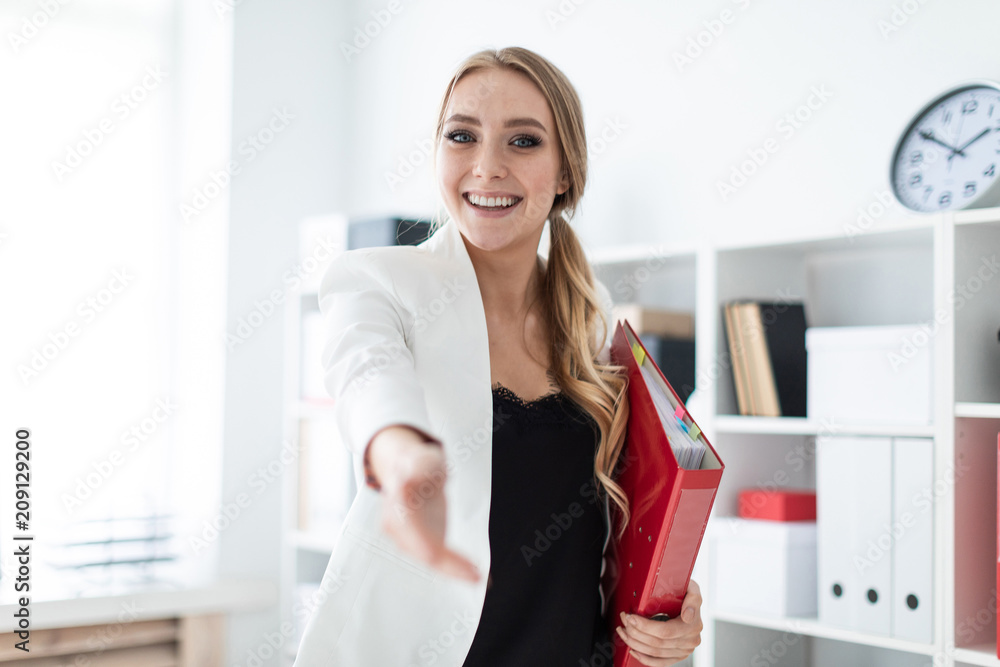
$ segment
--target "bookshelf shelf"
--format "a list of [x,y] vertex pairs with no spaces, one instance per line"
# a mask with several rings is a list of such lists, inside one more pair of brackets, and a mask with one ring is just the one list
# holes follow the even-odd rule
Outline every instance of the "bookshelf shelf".
[[977,418],[1000,419],[1000,403],[977,403],[961,402],[955,404],[955,416],[963,418]]
[[988,223],[1000,223],[1000,207],[992,207],[994,208],[973,209],[954,212],[954,223],[958,225]]
[[845,233],[836,236],[820,235],[764,239],[757,243],[730,242],[723,240],[716,244],[716,250],[721,253],[750,251],[755,252],[776,250],[791,255],[800,255],[833,250],[860,250],[891,247],[896,248],[909,245],[930,243],[935,225],[941,220],[941,215],[913,216],[900,217],[880,225],[875,229],[853,233],[845,229]]
[[631,245],[619,245],[593,249],[586,253],[592,265],[608,265],[638,263],[654,260],[665,260],[669,261],[694,257],[696,250],[693,246],[673,246],[660,244],[652,245],[629,244]]
[[805,418],[791,417],[760,417],[725,415],[716,417],[713,423],[716,432],[728,434],[773,434],[802,435],[842,435],[916,437],[930,437],[934,435],[934,427],[930,425],[888,424],[850,424],[834,422],[819,422]]
[[815,435],[818,430],[818,425],[804,418],[792,417],[767,417],[720,415],[713,422],[715,431],[728,434],[779,434],[802,435]]
[[715,611],[712,616],[719,621],[813,637],[822,638],[923,655],[935,655],[936,645],[929,643],[925,644],[869,634],[833,627],[820,623],[816,618],[794,617],[766,617],[758,615],[720,611]]
[[989,667],[996,667],[1000,664],[1000,660],[997,656],[996,646],[991,644],[984,644],[976,646],[961,648],[956,648],[954,652],[954,656],[956,663],[961,663],[971,665],[979,665]]

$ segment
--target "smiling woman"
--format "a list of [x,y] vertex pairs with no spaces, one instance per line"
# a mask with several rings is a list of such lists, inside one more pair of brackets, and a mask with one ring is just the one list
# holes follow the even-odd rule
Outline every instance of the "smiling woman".
[[[376,248],[345,253],[335,260],[321,282],[320,305],[329,322],[323,361],[343,440],[365,468],[367,483],[355,499],[323,580],[344,582],[316,612],[306,628],[296,666],[309,667],[332,664],[383,665],[437,664],[458,667],[606,664],[615,651],[631,650],[643,665],[671,665],[689,655],[700,639],[700,594],[692,583],[681,617],[667,622],[632,617],[612,642],[602,583],[611,536],[625,526],[611,526],[610,502],[618,504],[627,520],[628,506],[615,478],[629,413],[624,378],[608,358],[609,293],[594,277],[569,222],[583,194],[587,171],[586,140],[579,97],[563,73],[544,58],[523,48],[476,52],[462,63],[449,83],[439,108],[434,157],[438,192],[449,215],[429,240],[417,247]],[[463,287],[446,309],[429,322],[418,316],[449,282]],[[375,376],[356,381],[374,358],[386,359]],[[537,253],[547,221],[551,232],[547,259]]]

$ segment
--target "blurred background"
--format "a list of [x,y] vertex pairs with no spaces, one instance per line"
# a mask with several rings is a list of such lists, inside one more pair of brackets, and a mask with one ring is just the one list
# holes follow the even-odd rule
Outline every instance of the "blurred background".
[[[588,251],[620,246],[659,248],[840,236],[875,202],[889,202],[889,162],[895,142],[919,109],[939,93],[967,80],[1000,77],[1000,4],[986,0],[891,0],[806,3],[789,0],[634,1],[572,0],[489,2],[445,0],[5,0],[0,7],[0,81],[7,96],[0,108],[0,286],[6,315],[1,331],[6,371],[0,380],[3,439],[12,443],[16,429],[30,429],[36,620],[51,627],[91,618],[112,622],[137,586],[151,591],[137,617],[224,615],[224,664],[284,664],[294,640],[281,623],[307,618],[309,603],[287,612],[303,593],[282,583],[294,569],[322,572],[330,543],[291,551],[290,501],[304,492],[295,484],[299,413],[327,409],[323,396],[290,406],[290,389],[316,368],[297,360],[302,339],[290,340],[288,324],[315,307],[299,299],[299,287],[317,280],[328,247],[345,247],[344,221],[392,218],[427,220],[439,209],[430,161],[434,115],[453,67],[476,49],[520,45],[540,52],[568,74],[584,104],[592,176],[574,224]],[[13,493],[0,502],[3,603],[13,605]],[[736,172],[766,144],[772,147],[751,174]],[[4,444],[5,459],[4,488],[13,481],[13,448]],[[888,230],[902,218],[887,214],[865,224]]]

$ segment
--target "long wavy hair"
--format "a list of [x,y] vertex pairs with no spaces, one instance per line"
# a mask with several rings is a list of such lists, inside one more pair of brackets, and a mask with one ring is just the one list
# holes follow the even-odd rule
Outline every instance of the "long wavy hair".
[[[618,530],[619,537],[623,534],[630,514],[626,496],[615,478],[624,443],[629,408],[626,389],[627,382],[622,367],[599,363],[598,357],[610,329],[594,284],[593,273],[575,233],[568,223],[583,195],[587,174],[587,148],[582,108],[578,95],[564,73],[538,54],[519,46],[495,50],[485,50],[472,54],[458,66],[451,79],[440,105],[434,138],[435,146],[440,145],[447,110],[456,84],[465,76],[473,72],[492,68],[520,73],[532,81],[547,100],[554,117],[563,168],[569,177],[569,189],[555,197],[547,216],[550,233],[550,248],[540,287],[550,338],[551,373],[556,383],[567,396],[592,416],[599,430],[599,440],[594,463],[595,483],[619,509],[622,520]],[[441,225],[440,216],[433,226]],[[483,85],[489,88],[488,76]]]

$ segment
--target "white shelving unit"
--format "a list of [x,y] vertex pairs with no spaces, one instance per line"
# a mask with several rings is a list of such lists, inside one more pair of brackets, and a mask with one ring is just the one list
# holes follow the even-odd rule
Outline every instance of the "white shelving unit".
[[[591,256],[597,276],[608,286],[613,299],[696,313],[696,398],[688,405],[727,466],[713,512],[714,516],[736,516],[738,490],[780,479],[779,486],[815,488],[815,457],[803,456],[802,466],[789,467],[788,452],[815,452],[815,437],[828,434],[934,438],[935,484],[953,470],[962,477],[944,485],[934,507],[934,635],[922,643],[831,627],[813,618],[771,618],[704,607],[703,645],[695,651],[695,665],[785,665],[823,667],[838,665],[946,666],[998,665],[996,639],[997,440],[1000,425],[1000,279],[995,263],[1000,254],[1000,208],[931,215],[904,215],[862,235],[793,239],[763,245],[663,248],[632,247],[603,249]],[[767,418],[738,416],[722,317],[722,304],[735,298],[804,302],[808,326],[926,324],[933,353],[933,424],[915,426],[827,424],[804,418]],[[706,540],[694,574],[705,592],[712,584],[707,571]]]
[[[338,489],[344,498],[352,498],[356,491],[350,456],[338,440],[316,437],[334,429],[333,402],[326,395],[308,387],[313,381],[308,374],[321,371],[321,361],[315,348],[310,349],[304,344],[308,337],[306,321],[319,312],[318,295],[319,280],[330,258],[327,248],[333,244],[341,249],[346,247],[347,221],[341,216],[305,219],[300,225],[299,283],[290,293],[285,310],[285,441],[294,444],[298,455],[296,463],[290,466],[284,479],[282,509],[283,521],[280,601],[282,622],[292,623],[297,629],[295,640],[285,643],[281,664],[287,667],[293,663],[300,637],[298,633],[314,607],[319,596],[302,598],[299,591],[304,587],[319,587],[336,539],[336,517],[317,526],[307,525],[303,530],[304,509],[299,505],[308,482],[302,473],[315,469],[318,460],[330,468],[323,478],[334,489]],[[310,429],[312,437],[305,437],[304,429]]]

